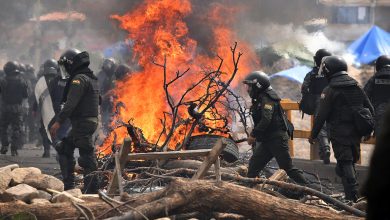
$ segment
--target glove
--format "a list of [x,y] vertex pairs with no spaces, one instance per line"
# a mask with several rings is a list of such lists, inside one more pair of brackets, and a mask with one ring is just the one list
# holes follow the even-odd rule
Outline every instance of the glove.
[[315,139],[313,137],[309,137],[308,142],[311,144],[315,144]]

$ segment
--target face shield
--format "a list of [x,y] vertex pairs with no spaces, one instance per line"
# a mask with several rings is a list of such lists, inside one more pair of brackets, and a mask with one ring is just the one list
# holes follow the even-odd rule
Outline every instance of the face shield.
[[67,71],[64,65],[62,64],[59,65],[61,77],[62,79],[66,79],[70,77],[70,75]]
[[325,76],[326,78],[326,74],[328,73],[328,70],[326,66],[324,60],[325,62],[326,57],[324,57],[321,62],[318,73],[319,76]]

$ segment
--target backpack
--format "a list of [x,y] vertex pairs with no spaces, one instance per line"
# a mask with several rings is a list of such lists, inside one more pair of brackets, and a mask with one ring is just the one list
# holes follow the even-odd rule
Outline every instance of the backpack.
[[309,93],[304,93],[303,92],[301,101],[299,103],[299,109],[304,113],[310,115],[314,115],[316,107],[316,100],[318,95],[316,95]]
[[309,74],[310,82],[308,85],[308,92],[306,92],[302,93],[302,98],[299,104],[299,107],[302,112],[309,115],[314,115],[318,104],[318,100],[323,90],[328,84],[328,83],[327,79],[323,76],[317,74],[317,72],[313,69]]
[[[375,121],[369,109],[363,106],[362,104],[358,105],[352,104],[348,98],[344,96],[346,101],[350,107],[352,111],[352,115],[355,127],[360,136],[367,136],[371,134],[373,132],[375,124]],[[359,87],[360,91],[362,90]]]

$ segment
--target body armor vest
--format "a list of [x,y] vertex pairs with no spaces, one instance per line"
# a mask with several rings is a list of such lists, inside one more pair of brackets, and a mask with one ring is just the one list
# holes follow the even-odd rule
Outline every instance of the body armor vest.
[[84,78],[88,83],[88,84],[85,88],[85,92],[79,103],[73,112],[71,116],[71,118],[80,118],[93,117],[97,117],[98,115],[99,101],[99,88],[98,81],[97,79],[93,79],[84,74],[80,74],[80,76]]
[[390,103],[390,70],[386,70],[388,71],[381,73],[374,77],[373,97],[373,104],[374,106],[378,106],[382,104],[383,103]]
[[309,93],[316,95],[320,95],[325,87],[328,85],[328,80],[324,77],[326,76],[315,74],[311,74],[310,77]]
[[16,76],[13,76],[5,78],[1,93],[3,102],[4,104],[13,105],[21,105],[23,100],[23,99],[27,98],[27,86],[23,79],[22,79],[20,75]]

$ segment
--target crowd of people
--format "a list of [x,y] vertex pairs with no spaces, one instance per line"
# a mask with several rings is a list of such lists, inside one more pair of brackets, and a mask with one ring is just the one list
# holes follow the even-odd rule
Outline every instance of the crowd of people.
[[0,92],[1,102],[0,116],[1,154],[7,154],[10,148],[12,156],[18,156],[18,150],[23,148],[26,143],[33,143],[40,139],[44,149],[42,157],[51,157],[50,150],[53,146],[57,152],[57,159],[60,165],[64,183],[66,189],[74,189],[74,170],[75,160],[73,155],[75,148],[79,148],[78,164],[84,169],[84,180],[85,192],[92,193],[97,191],[96,182],[87,175],[97,169],[96,157],[94,153],[94,145],[92,141],[92,136],[97,129],[99,115],[101,115],[103,130],[109,131],[113,110],[114,92],[112,91],[116,82],[122,80],[131,72],[130,67],[125,64],[119,64],[112,58],[104,58],[100,73],[95,75],[89,67],[89,54],[75,49],[69,49],[63,53],[59,60],[49,59],[44,62],[36,73],[32,65],[24,64],[14,61],[10,61],[5,64],[0,77]]

